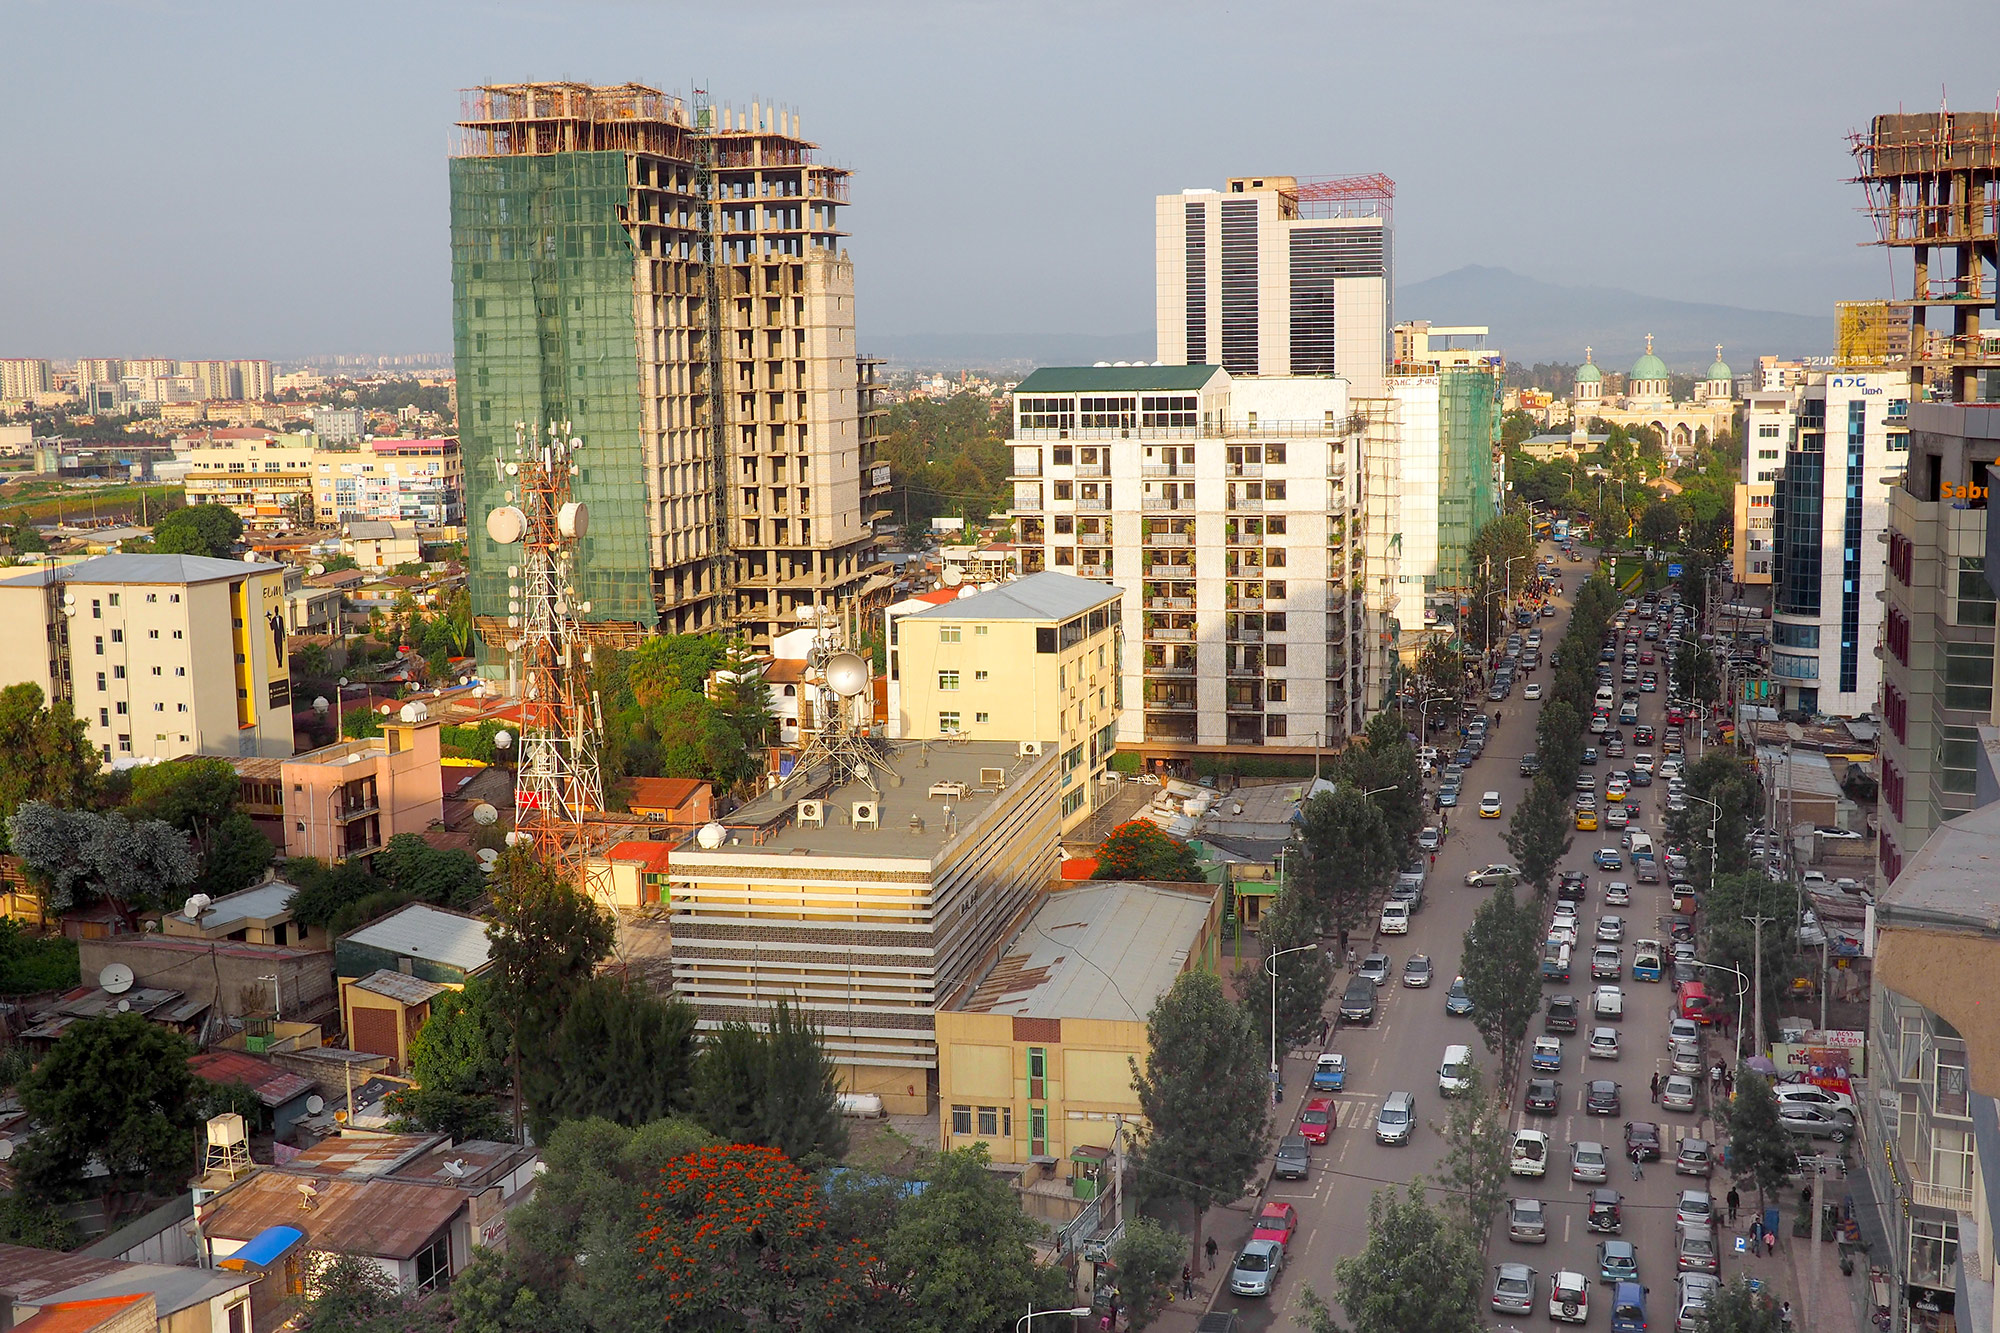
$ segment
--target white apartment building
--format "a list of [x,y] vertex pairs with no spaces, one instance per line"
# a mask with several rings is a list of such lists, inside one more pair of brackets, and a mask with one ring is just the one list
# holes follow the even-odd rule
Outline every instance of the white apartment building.
[[1770,586],[1773,569],[1773,501],[1788,442],[1793,439],[1797,423],[1797,407],[1804,390],[1800,387],[1754,390],[1744,401],[1742,481],[1736,487],[1732,562],[1734,582],[1745,585]]
[[418,522],[439,526],[462,522],[464,486],[462,459],[456,437],[426,439],[373,439],[345,449],[317,448],[312,457],[314,499],[319,519],[324,523],[345,523],[355,519]]
[[0,401],[17,402],[32,402],[42,396],[53,392],[54,384],[50,363],[44,359],[0,358]]
[[293,747],[284,566],[191,556],[116,554],[0,580],[0,621],[15,631],[0,638],[0,686],[32,681],[48,699],[68,698],[103,759],[168,759],[193,752],[229,756],[289,756]]
[[1883,593],[1890,487],[1902,476],[1908,456],[1906,371],[1861,373],[1832,372],[1812,377],[1799,391],[1795,423],[1773,490],[1773,640],[1771,673],[1780,695],[1779,707],[1851,717],[1877,709],[1882,664],[1876,650],[1884,619]]
[[1280,747],[1309,749],[1360,728],[1364,715],[1364,583],[1360,541],[1364,485],[1359,442],[1350,438],[1348,386],[1328,377],[1233,378],[1219,367],[1140,365],[1037,369],[1014,392],[1014,506],[1027,565],[1109,582],[1122,589],[1124,710],[1119,731],[1120,746],[1168,756]]
[[1220,365],[1234,376],[1334,375],[1346,380],[1357,397],[1378,393],[1389,357],[1393,299],[1392,233],[1386,196],[1337,198],[1289,176],[1231,178],[1224,191],[1193,189],[1156,198],[1156,356],[1169,365]]

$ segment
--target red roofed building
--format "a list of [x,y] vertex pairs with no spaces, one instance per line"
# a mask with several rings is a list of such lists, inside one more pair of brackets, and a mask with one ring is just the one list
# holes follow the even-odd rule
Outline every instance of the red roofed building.
[[306,1114],[306,1100],[316,1091],[312,1080],[279,1068],[269,1061],[243,1052],[225,1049],[214,1049],[191,1057],[189,1067],[197,1076],[217,1084],[243,1084],[254,1093],[263,1109],[256,1128],[271,1133],[274,1138],[284,1138],[296,1121]]
[[628,806],[633,814],[676,828],[691,829],[706,823],[713,817],[712,790],[707,782],[686,778],[642,777],[631,780]]
[[664,841],[628,840],[614,845],[602,859],[593,858],[591,865],[593,873],[605,875],[610,899],[617,908],[635,908],[659,905],[667,900],[666,880],[672,844]]

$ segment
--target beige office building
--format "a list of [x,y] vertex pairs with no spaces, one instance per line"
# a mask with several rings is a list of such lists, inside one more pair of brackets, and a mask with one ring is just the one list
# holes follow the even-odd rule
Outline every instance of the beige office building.
[[176,457],[192,464],[184,485],[188,504],[221,503],[234,508],[249,529],[275,530],[296,525],[301,509],[310,509],[313,486],[316,441],[309,435],[286,435],[254,428],[217,428],[176,440]]
[[0,686],[32,681],[50,698],[69,698],[105,762],[137,758],[168,759],[194,752],[227,756],[283,756],[292,753],[291,695],[287,661],[283,567],[193,556],[116,554],[0,581],[0,621],[13,631],[0,638]]
[[1062,824],[1065,830],[1090,816],[1109,755],[1115,750],[1122,699],[1121,591],[1113,585],[1049,570],[945,603],[889,618],[888,736],[901,739],[942,740],[966,739],[1037,744],[1050,737],[1060,754]]

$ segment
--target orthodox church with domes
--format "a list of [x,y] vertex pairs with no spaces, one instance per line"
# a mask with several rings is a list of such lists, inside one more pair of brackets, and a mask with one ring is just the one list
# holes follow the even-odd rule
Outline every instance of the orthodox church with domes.
[[1670,373],[1664,362],[1652,352],[1653,336],[1647,335],[1645,353],[1639,357],[1626,377],[1624,394],[1612,397],[1605,396],[1603,373],[1593,360],[1594,349],[1586,347],[1584,362],[1577,371],[1570,404],[1573,441],[1591,433],[1593,421],[1627,428],[1650,425],[1660,432],[1670,460],[1692,454],[1698,431],[1705,430],[1711,440],[1731,430],[1736,407],[1733,371],[1721,358],[1722,346],[1716,347],[1716,359],[1695,387],[1690,401],[1677,402],[1672,398]]

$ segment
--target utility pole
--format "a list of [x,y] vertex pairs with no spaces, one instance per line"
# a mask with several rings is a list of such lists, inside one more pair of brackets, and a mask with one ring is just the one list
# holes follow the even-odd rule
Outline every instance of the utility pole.
[[1764,924],[1776,922],[1777,918],[1759,915],[1748,915],[1742,918],[1752,924],[1755,938],[1753,963],[1754,967],[1753,1020],[1754,1036],[1752,1050],[1753,1055],[1761,1052],[1763,995],[1761,981],[1762,954],[1761,949],[1761,931]]

